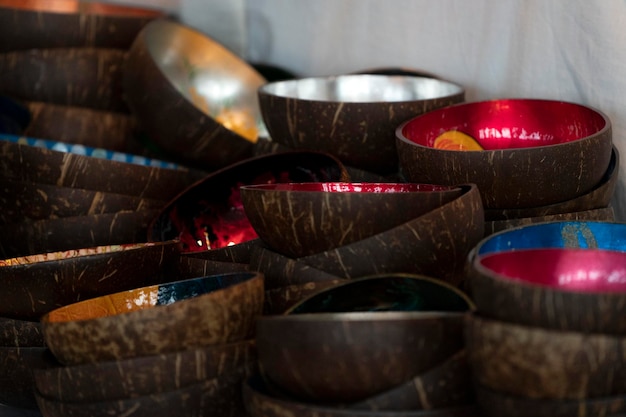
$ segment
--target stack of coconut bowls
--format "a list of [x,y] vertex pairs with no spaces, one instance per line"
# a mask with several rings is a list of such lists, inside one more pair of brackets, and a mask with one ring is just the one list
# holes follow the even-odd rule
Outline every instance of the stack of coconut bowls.
[[623,312],[626,256],[625,248],[626,224],[572,221],[568,222],[548,222],[509,229],[489,236],[476,247],[468,267],[470,289],[478,310],[466,319],[466,349],[475,384],[478,403],[484,416],[513,417],[617,416],[626,413],[626,365],[624,352],[626,328]]

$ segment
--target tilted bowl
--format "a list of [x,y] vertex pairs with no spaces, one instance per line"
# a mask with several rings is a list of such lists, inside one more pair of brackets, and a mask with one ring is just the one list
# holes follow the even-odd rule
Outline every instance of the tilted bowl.
[[[401,170],[409,181],[439,184],[477,183],[486,209],[510,209],[542,206],[570,200],[591,191],[600,182],[610,163],[612,148],[612,136],[611,123],[607,116],[595,109],[580,104],[550,100],[528,99],[502,99],[480,102],[464,103],[433,111],[404,122],[396,130],[398,152]],[[435,141],[442,133],[456,131],[470,136],[481,145],[482,150],[456,150],[435,148]]]
[[249,338],[253,334],[255,317],[260,315],[263,307],[263,275],[256,273],[243,272],[210,276],[145,287],[83,301],[53,310],[42,317],[42,329],[47,346],[61,363],[68,365],[129,358],[239,341]]
[[272,250],[293,258],[301,257],[334,249],[386,231],[436,209],[460,196],[463,192],[462,188],[410,183],[373,183],[318,182],[314,183],[294,183],[249,185],[240,187],[241,198],[247,218],[258,235]]
[[464,101],[464,90],[461,86],[448,82],[424,77],[354,74],[328,77],[314,77],[268,83],[259,88],[258,93],[262,115],[272,140],[292,148],[319,150],[334,154],[346,165],[382,174],[395,173],[399,167],[394,138],[394,131],[399,124],[416,115],[459,102]]

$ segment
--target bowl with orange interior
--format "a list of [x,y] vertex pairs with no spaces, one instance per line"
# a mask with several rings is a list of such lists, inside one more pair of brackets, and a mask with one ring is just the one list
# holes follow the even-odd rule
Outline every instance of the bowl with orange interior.
[[513,98],[463,103],[432,111],[404,122],[396,130],[396,141],[401,171],[409,181],[448,185],[463,183],[476,183],[479,189],[486,209],[505,209],[538,207],[570,200],[590,191],[600,183],[610,163],[612,151],[612,131],[610,118],[597,109],[579,103],[542,99],[517,99]]

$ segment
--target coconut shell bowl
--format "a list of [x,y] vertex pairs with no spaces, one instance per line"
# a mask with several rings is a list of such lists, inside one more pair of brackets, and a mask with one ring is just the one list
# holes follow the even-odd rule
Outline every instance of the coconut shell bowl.
[[171,201],[165,207],[150,225],[148,239],[154,241],[180,239],[183,245],[183,252],[203,252],[230,249],[250,242],[257,239],[257,235],[246,215],[241,198],[240,189],[241,185],[304,182],[344,181],[348,178],[344,167],[335,157],[324,153],[308,151],[293,151],[282,153],[264,155],[248,159],[219,170],[190,186]]
[[256,94],[258,88],[267,81],[250,65],[229,51],[216,41],[191,28],[169,20],[162,19],[150,23],[139,33],[130,50],[124,71],[124,89],[129,106],[152,142],[165,151],[191,164],[198,164],[208,170],[218,169],[252,156],[255,142],[261,137],[266,137]]
[[429,78],[401,75],[383,75],[354,74],[340,76],[305,78],[267,83],[258,90],[259,101],[264,121],[272,140],[291,148],[321,150],[335,155],[348,166],[381,174],[392,174],[398,171],[398,160],[394,140],[394,131],[399,124],[416,115],[456,103],[464,101],[464,88],[452,83]]
[[607,116],[592,108],[575,103],[535,99],[502,99],[489,101],[464,103],[433,111],[402,123],[396,130],[396,140],[401,170],[409,181],[451,185],[472,182],[478,185],[486,209],[517,209],[544,206],[570,200],[589,192],[600,183],[609,166],[612,149],[611,123]]
[[438,208],[462,195],[463,188],[409,183],[283,183],[244,186],[240,187],[241,198],[248,220],[263,242],[276,252],[295,258],[311,255],[340,247],[386,231]]

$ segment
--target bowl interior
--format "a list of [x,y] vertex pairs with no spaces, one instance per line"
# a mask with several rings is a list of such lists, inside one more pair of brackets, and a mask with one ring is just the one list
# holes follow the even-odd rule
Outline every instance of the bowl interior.
[[472,303],[467,296],[457,289],[445,283],[430,278],[404,275],[388,275],[390,276],[369,277],[352,280],[321,291],[301,301],[288,310],[287,314],[379,311],[448,311],[461,312],[471,309]]
[[626,292],[626,252],[588,249],[573,249],[549,248],[547,249],[531,249],[515,251],[508,251],[489,254],[477,259],[481,266],[502,277],[516,281],[539,285],[569,291],[598,293],[603,292]]
[[158,20],[146,26],[144,33],[149,52],[154,62],[169,81],[183,96],[201,111],[234,132],[253,142],[260,136],[267,136],[261,116],[257,98],[257,89],[267,81],[250,65],[207,36],[188,27],[165,20]]
[[356,74],[327,77],[306,78],[269,83],[260,88],[261,93],[294,99],[314,101],[363,103],[374,102],[400,102],[432,99],[450,96],[461,93],[463,89],[459,86],[445,81],[429,78],[394,75],[395,76],[381,75]]
[[256,273],[232,273],[191,279],[150,286],[112,294],[87,300],[56,309],[47,314],[42,320],[49,322],[62,322],[95,319],[95,318],[111,316],[147,309],[157,306],[168,305],[223,289],[246,281],[256,276]]
[[425,184],[409,183],[358,183],[336,182],[328,182],[326,183],[290,183],[268,184],[262,184],[246,187],[251,189],[274,191],[293,191],[316,192],[353,193],[398,193],[421,192],[432,192],[454,190],[458,187]]
[[411,142],[427,147],[434,147],[436,138],[447,131],[457,131],[467,134],[478,142],[484,150],[523,148],[561,144],[591,136],[609,127],[608,119],[604,115],[593,109],[579,104],[547,100],[529,99],[505,99],[498,100],[459,104],[430,112],[415,118],[405,124],[401,130],[402,135]]

